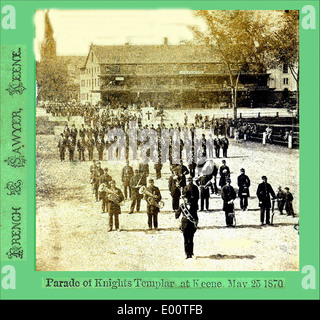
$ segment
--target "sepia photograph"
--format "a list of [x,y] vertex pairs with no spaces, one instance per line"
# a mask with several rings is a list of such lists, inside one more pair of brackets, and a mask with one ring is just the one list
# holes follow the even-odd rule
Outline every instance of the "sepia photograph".
[[191,10],[187,9],[117,10],[75,10],[51,9],[35,11],[34,20],[35,29],[34,50],[36,61],[36,231],[36,271],[299,271],[299,58],[299,10]]

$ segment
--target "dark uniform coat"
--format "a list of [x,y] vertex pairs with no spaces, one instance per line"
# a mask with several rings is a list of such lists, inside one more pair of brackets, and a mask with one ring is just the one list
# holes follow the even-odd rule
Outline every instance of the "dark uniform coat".
[[127,166],[123,167],[122,172],[122,181],[125,186],[129,186],[130,184],[130,179],[132,178],[133,174],[133,168],[130,166],[125,165]]
[[236,193],[234,189],[231,185],[226,185],[222,188],[221,192],[221,196],[223,200],[223,210],[226,212],[233,212],[234,207],[234,203],[230,204],[228,202],[232,200],[236,199]]
[[139,193],[140,185],[139,186],[140,180],[140,175],[135,173],[131,178],[130,181],[131,195],[131,199],[132,201],[130,207],[130,213],[134,213],[133,212],[136,205],[136,210],[139,211],[140,209],[140,203],[143,196],[143,195]]
[[274,198],[276,198],[275,192],[274,191],[270,184],[266,182],[263,182],[259,184],[257,189],[257,193],[256,193],[259,200],[259,206],[262,207],[267,208],[271,208],[271,200],[270,195]]
[[[112,201],[108,200],[108,210],[109,214],[121,214],[121,209],[120,204],[118,204]],[[115,188],[115,192],[119,200],[119,202],[122,202],[124,200],[124,196],[122,192],[119,188]]]
[[198,209],[199,191],[198,187],[194,184],[188,184],[183,190],[183,197],[187,208],[189,212],[192,217],[193,222],[185,216],[181,208],[177,211],[175,215],[176,219],[182,214],[180,230],[182,231],[184,238],[184,249],[188,259],[193,256],[194,243],[193,241],[194,235],[197,229],[198,219],[197,211]]
[[[146,188],[147,193],[148,192],[151,193],[156,196],[156,202],[159,202],[162,198],[159,188],[155,186],[150,186]],[[148,202],[147,204],[147,213],[150,214],[154,214],[159,212],[160,210],[159,208],[153,205],[150,205]],[[150,196],[146,195],[145,198],[147,198]]]
[[174,174],[169,177],[168,187],[172,198],[172,209],[174,210],[178,210],[179,208],[179,201],[181,193],[181,186],[177,185],[180,183],[174,178],[175,176],[178,177]]
[[[188,184],[183,190],[182,196],[185,198],[185,201],[187,205],[189,211],[191,215],[195,221],[198,221],[198,218],[197,211],[199,207],[198,205],[199,197],[199,190],[197,186],[198,185],[192,184],[193,185]],[[187,229],[192,229],[195,233],[196,229],[196,228],[192,222],[183,215],[181,221],[181,231],[183,232]],[[176,218],[180,217],[181,211],[182,210],[179,210],[176,214]]]
[[226,157],[227,157],[227,152],[229,145],[229,141],[227,137],[223,137],[220,141],[221,148],[223,149],[223,156]]
[[230,177],[230,170],[228,166],[226,165],[221,165],[219,171],[220,175],[219,186],[223,187],[226,183],[226,178],[229,177]]
[[205,209],[204,208],[204,204],[206,204],[206,208],[208,211],[209,207],[209,196],[210,198],[209,184],[207,187],[207,183],[210,181],[207,176],[201,175],[196,181],[197,185],[199,186],[201,199],[201,210]]
[[250,195],[249,189],[250,185],[250,180],[248,176],[244,174],[242,174],[238,176],[237,183],[239,188],[238,193],[239,198],[241,195],[249,197]]

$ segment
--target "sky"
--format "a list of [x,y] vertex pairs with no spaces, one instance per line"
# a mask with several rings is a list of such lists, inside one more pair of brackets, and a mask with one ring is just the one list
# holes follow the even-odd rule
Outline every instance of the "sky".
[[[169,44],[178,44],[180,41],[192,39],[192,34],[186,25],[201,24],[200,19],[194,17],[191,10],[172,9],[168,10],[162,10],[157,10],[49,10],[49,16],[54,32],[54,37],[56,41],[58,55],[87,55],[91,43],[98,45],[112,45],[117,44],[122,45],[128,42],[131,44],[162,44],[166,36]],[[36,11],[34,18],[36,30],[36,36],[34,40],[34,47],[36,58],[39,61],[39,50],[44,34],[44,11]]]

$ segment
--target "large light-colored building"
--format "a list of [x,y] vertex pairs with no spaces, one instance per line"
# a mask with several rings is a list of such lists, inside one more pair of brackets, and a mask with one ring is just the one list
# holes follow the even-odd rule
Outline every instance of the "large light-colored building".
[[[104,105],[120,103],[125,104],[137,104],[150,103],[154,106],[175,107],[227,107],[231,105],[231,88],[229,84],[229,75],[224,64],[216,56],[210,46],[185,44],[179,45],[169,45],[164,38],[164,43],[160,45],[133,45],[103,46],[91,45],[85,64],[81,70],[80,77],[80,95],[81,103],[100,104]],[[266,103],[270,91],[268,84],[269,73],[244,73],[240,75],[238,90],[238,105],[259,106]]]

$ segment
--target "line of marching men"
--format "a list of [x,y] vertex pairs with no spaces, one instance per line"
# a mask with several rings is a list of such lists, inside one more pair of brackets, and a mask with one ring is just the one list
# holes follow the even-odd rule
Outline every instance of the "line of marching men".
[[[220,193],[223,201],[223,209],[226,215],[226,226],[233,226],[234,222],[232,218],[234,215],[234,200],[239,196],[240,208],[244,211],[248,209],[248,200],[250,196],[250,187],[251,183],[250,178],[246,175],[244,167],[240,169],[240,173],[237,179],[237,193],[232,186],[230,177],[231,171],[224,158],[220,167],[213,161],[209,160],[202,168],[199,175],[193,179],[199,190],[199,205],[200,211],[209,211],[209,201],[211,193],[217,195]],[[288,187],[283,188],[279,186],[276,194],[271,186],[267,181],[267,177],[263,175],[262,182],[258,186],[256,194],[259,200],[260,212],[260,218],[261,224],[270,224],[270,209],[274,210],[275,201],[277,202],[279,211],[282,216],[284,209],[288,215],[295,216],[292,203],[293,196]],[[186,176],[189,172],[187,167],[182,162],[180,166],[171,166],[172,173],[169,179],[169,189],[172,199],[172,210],[178,210],[179,206],[179,200],[181,196],[181,190],[186,184]],[[218,176],[220,177],[218,185],[217,184]]]
[[[78,151],[79,157],[79,161],[84,161],[87,159],[92,162],[95,151],[98,155],[97,160],[105,160],[124,159],[128,156],[129,148],[129,137],[130,131],[128,128],[128,122],[131,118],[115,119],[119,122],[114,122],[115,118],[110,118],[104,126],[99,125],[87,126],[83,124],[78,128],[73,123],[70,127],[67,123],[59,136],[57,145],[61,161],[66,160],[66,154],[68,154],[69,161],[75,161],[75,152]],[[190,156],[187,151],[190,146],[200,154],[210,158],[214,157],[219,158],[220,156],[227,157],[229,145],[229,141],[226,135],[215,135],[211,131],[198,137],[195,133],[196,128],[193,123],[189,126],[180,127],[178,122],[175,127],[171,123],[168,127],[164,124],[158,124],[157,129],[152,124],[149,128],[148,124],[143,127],[141,122],[137,128],[137,133],[143,141],[138,140],[134,137],[133,141],[136,141],[138,147],[145,144],[153,137],[157,136],[157,140],[154,144],[158,143],[158,153],[160,157],[162,146],[169,149],[169,161],[172,162],[172,158],[175,156],[173,150],[179,150],[180,158],[182,158],[183,149],[186,157]],[[112,133],[111,129],[120,129],[122,133],[126,135],[126,143],[118,145],[115,149],[109,147],[116,143],[118,137],[111,134],[108,138],[108,133]],[[169,142],[166,135],[162,136],[161,130],[167,129],[169,134]],[[142,129],[154,130],[156,136],[150,134]],[[175,138],[171,135],[175,132]],[[186,131],[189,134],[185,135]]]
[[[121,207],[125,199],[131,199],[130,210],[129,214],[140,211],[141,200],[144,199],[147,201],[147,206],[148,226],[150,230],[153,226],[155,230],[158,230],[158,213],[163,206],[162,197],[159,188],[154,185],[154,179],[150,178],[148,180],[149,172],[149,167],[148,163],[140,163],[138,169],[133,170],[128,161],[122,170],[121,178],[123,186],[123,191],[117,187],[116,182],[108,172],[108,168],[102,168],[100,161],[93,160],[93,163],[90,168],[90,181],[95,198],[96,201],[101,201],[101,205],[102,213],[109,213],[109,232],[114,229],[120,231],[119,222],[119,214],[121,214]],[[147,184],[147,179],[149,183]]]
[[[171,166],[171,173],[168,183],[168,187],[172,200],[172,209],[176,218],[181,218],[181,230],[183,234],[186,257],[191,259],[193,255],[193,237],[198,225],[198,211],[209,210],[209,202],[210,194],[221,194],[227,227],[235,227],[234,202],[238,195],[240,200],[240,208],[245,211],[248,207],[248,199],[250,195],[250,179],[242,168],[237,178],[238,194],[231,184],[230,169],[226,164],[226,160],[222,160],[222,164],[219,168],[215,163],[208,161],[201,169],[201,173],[196,177],[192,177],[187,166],[182,163]],[[108,174],[108,168],[102,168],[100,161],[93,160],[93,164],[90,168],[90,173],[92,188],[96,201],[101,201],[102,213],[109,213],[109,231],[116,230],[120,231],[119,220],[119,214],[121,214],[121,207],[125,199],[131,199],[129,214],[140,211],[141,199],[147,200],[147,220],[148,228],[158,230],[158,214],[164,205],[159,188],[154,185],[154,180],[149,177],[149,163],[140,163],[134,171],[128,160],[122,171],[121,176],[123,191],[118,187],[115,180]],[[292,203],[294,197],[287,186],[283,191],[280,186],[276,195],[266,176],[262,176],[262,181],[258,186],[256,194],[259,201],[261,225],[273,223],[274,202],[276,201],[281,215],[286,210],[287,215],[295,216]],[[218,174],[220,176],[218,189],[217,180]]]

